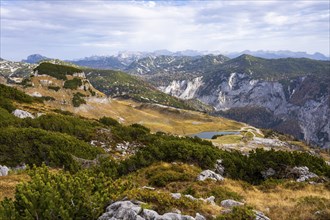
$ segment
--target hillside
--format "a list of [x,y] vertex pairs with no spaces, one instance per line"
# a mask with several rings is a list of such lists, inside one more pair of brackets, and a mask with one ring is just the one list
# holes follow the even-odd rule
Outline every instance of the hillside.
[[[104,117],[97,120],[82,118],[64,111],[52,110],[38,98],[31,97],[13,88],[1,85],[0,152],[1,150],[0,164],[14,168],[25,164],[33,168],[26,170],[21,168],[11,169],[9,175],[0,177],[1,198],[0,209],[0,218],[5,219],[37,218],[52,219],[56,216],[65,216],[71,218],[101,219],[108,215],[116,215],[117,210],[127,214],[124,204],[135,204],[138,213],[146,215],[151,212],[160,215],[181,215],[198,216],[204,219],[244,219],[253,218],[257,215],[265,219],[291,219],[292,215],[299,218],[322,219],[329,214],[329,195],[328,182],[330,168],[323,159],[305,152],[267,151],[260,149],[248,152],[248,157],[236,151],[218,149],[210,142],[197,138],[172,136],[161,132],[151,133],[148,128],[138,124],[123,126],[112,118]],[[33,118],[19,118],[10,113],[8,106],[28,108],[43,111],[44,115]],[[308,166],[311,177],[302,176],[294,171],[299,166]],[[213,174],[213,179],[204,180],[203,171]],[[274,172],[269,172],[273,179],[268,179],[263,173],[271,168]],[[295,182],[297,178],[312,178],[305,182]],[[15,200],[4,199],[5,196],[12,198],[16,186]],[[204,169],[216,170],[214,174]],[[308,184],[314,180],[319,184]],[[33,163],[39,167],[32,167]],[[112,210],[113,205],[118,208]],[[106,206],[110,207],[105,211]]]
[[[212,65],[209,61],[205,62],[205,67],[191,76],[189,71],[180,71],[189,68],[189,64],[181,66],[181,70],[175,70],[176,65],[172,65],[173,61],[166,64],[164,68],[171,69],[171,74],[163,74],[154,67],[152,74],[156,76],[163,75],[156,83],[149,75],[142,75],[144,79],[156,85],[161,91],[183,99],[196,99],[215,108],[214,114],[229,117],[233,119],[251,123],[255,126],[275,129],[281,132],[291,134],[298,138],[316,146],[329,147],[330,139],[329,108],[330,62],[300,58],[267,59],[255,57],[248,55],[243,55]],[[271,121],[264,121],[262,112],[267,112]],[[152,62],[146,63],[141,59],[141,65],[152,67]],[[249,119],[248,115],[261,116],[253,121]],[[252,112],[256,109],[261,109],[262,113]],[[139,71],[135,70],[131,73],[139,74]],[[240,111],[240,115],[235,114]]]
[[87,74],[86,76],[95,87],[96,88],[104,93],[109,96],[114,97],[130,98],[139,102],[155,103],[170,106],[181,108],[191,108],[182,101],[174,97],[168,95],[159,91],[155,88],[146,82],[142,80],[119,71],[106,70],[86,69]]
[[[114,205],[130,204],[137,200],[142,201],[143,213],[157,213],[157,215],[189,215],[204,219],[223,219],[251,218],[257,215],[267,219],[266,215],[274,219],[288,219],[293,214],[301,217],[316,218],[328,215],[329,192],[327,186],[330,168],[321,157],[328,158],[325,152],[312,150],[307,146],[288,137],[274,132],[262,131],[244,124],[222,118],[209,116],[204,113],[170,107],[143,101],[128,99],[116,99],[107,97],[92,86],[93,80],[105,78],[105,83],[99,86],[107,86],[107,91],[120,91],[110,96],[124,97],[116,83],[117,82],[131,89],[127,91],[136,94],[145,87],[136,78],[120,72],[88,70],[50,63],[41,63],[30,77],[20,84],[1,85],[0,106],[1,115],[0,120],[0,164],[11,168],[9,176],[0,177],[1,199],[0,218],[39,218],[52,219],[56,216],[66,216],[72,218],[102,219],[106,214],[104,208],[109,201],[118,201]],[[172,136],[171,134],[182,135],[195,134],[204,131],[228,131],[236,134],[215,136],[212,142],[193,137]],[[226,211],[228,199],[234,199],[239,206]],[[311,181],[318,181],[318,185],[294,182],[296,178]],[[221,183],[210,180],[195,180],[207,174]],[[288,200],[280,206],[275,204],[283,198],[278,194],[287,195]],[[266,198],[273,194],[274,201],[267,206],[263,205]],[[34,166],[39,166],[28,170],[15,171],[15,167]],[[305,174],[295,173],[296,169],[304,169]],[[274,180],[269,179],[262,174],[266,171]],[[297,188],[305,193],[292,194]],[[4,199],[4,197],[14,197],[15,190],[15,200]],[[204,169],[217,170],[213,173]],[[93,76],[88,80],[85,75]],[[129,200],[120,202],[125,197]],[[285,208],[286,212],[277,211]],[[140,209],[139,202],[135,208]],[[321,212],[315,216],[316,210]],[[71,207],[72,202],[76,208]]]

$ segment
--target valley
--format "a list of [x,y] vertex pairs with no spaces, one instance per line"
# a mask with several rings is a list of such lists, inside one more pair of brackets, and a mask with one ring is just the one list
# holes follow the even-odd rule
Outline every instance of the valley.
[[[247,124],[207,113],[211,107],[195,100],[183,100],[161,92],[154,85],[123,72],[108,70],[87,69],[60,61],[49,60],[30,68],[19,76],[23,80],[13,81],[11,72],[1,72],[0,121],[0,162],[1,166],[0,187],[0,218],[33,219],[35,214],[44,219],[53,219],[56,215],[89,219],[101,219],[126,213],[144,216],[153,215],[159,218],[218,219],[261,219],[289,219],[293,215],[303,219],[322,219],[329,215],[329,161],[329,153],[319,148],[313,148],[289,135],[281,134],[271,130],[260,129]],[[200,132],[228,132],[204,139],[189,137]],[[189,88],[195,88],[196,92],[185,92],[191,97],[196,95],[203,83],[198,84],[197,89],[192,82]],[[44,212],[40,207],[39,200],[53,213]],[[234,88],[236,80],[232,75],[229,84]],[[109,201],[116,201],[109,205]]]

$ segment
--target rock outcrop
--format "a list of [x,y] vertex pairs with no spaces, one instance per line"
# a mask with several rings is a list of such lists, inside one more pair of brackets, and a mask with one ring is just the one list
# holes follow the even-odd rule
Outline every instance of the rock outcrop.
[[268,168],[267,170],[263,171],[261,171],[261,173],[264,179],[266,179],[276,174],[276,171],[272,168]]
[[262,212],[254,210],[255,215],[255,217],[256,215],[255,220],[270,220],[270,218],[269,218]]
[[23,110],[17,109],[13,111],[12,114],[17,117],[20,118],[35,118],[31,113]]
[[240,206],[244,205],[244,203],[236,201],[231,199],[229,199],[221,201],[221,206],[225,208],[232,208],[236,206]]
[[219,158],[216,162],[215,168],[215,172],[220,175],[223,176],[224,174],[225,169],[223,165],[222,164],[222,160],[220,159]]
[[[244,203],[236,201],[231,199],[228,199],[226,200],[221,201],[221,206],[225,208],[227,208],[222,211],[223,214],[226,214],[232,212],[232,208],[236,207],[237,206],[243,206],[244,204]],[[264,213],[256,210],[253,210],[253,211],[255,215],[255,220],[270,220]]]
[[178,214],[179,213],[166,213],[160,216],[156,211],[142,208],[141,207],[142,202],[134,201],[116,201],[106,208],[106,212],[101,215],[97,220],[206,220],[205,217],[197,213],[195,218],[191,216]]
[[[139,60],[128,72],[141,75],[137,69],[144,69],[143,74],[146,80],[152,83],[165,93],[184,99],[196,99],[214,107],[218,112],[214,114],[223,115],[259,127],[272,128],[284,133],[288,133],[315,145],[330,147],[330,107],[329,103],[330,97],[330,90],[329,63],[310,60],[297,59],[277,60],[267,60],[247,55],[243,55],[232,60],[224,59],[220,62],[212,62],[212,57],[202,57],[199,64],[181,61],[170,56],[168,61],[157,57],[150,60]],[[161,68],[154,64],[156,60],[163,60]],[[258,117],[255,108],[263,109],[264,115],[258,111]],[[234,114],[241,110],[240,117]],[[249,113],[254,119],[248,117]],[[264,120],[265,116],[269,120]]]
[[189,195],[181,195],[181,193],[171,193],[172,198],[175,199],[179,199],[183,196],[193,201],[199,200],[200,201],[205,202],[203,203],[208,203],[212,205],[215,205],[215,197],[213,196],[211,196],[205,199],[203,198],[196,198],[191,195],[187,194]]
[[317,178],[318,176],[314,173],[310,172],[308,167],[304,166],[302,167],[293,167],[290,171],[289,176],[292,176],[297,179],[295,180],[298,182],[303,182],[309,179],[313,178]]
[[205,181],[207,179],[211,179],[217,181],[221,181],[225,179],[220,175],[211,170],[205,170],[203,171],[198,175],[197,180],[200,181]]

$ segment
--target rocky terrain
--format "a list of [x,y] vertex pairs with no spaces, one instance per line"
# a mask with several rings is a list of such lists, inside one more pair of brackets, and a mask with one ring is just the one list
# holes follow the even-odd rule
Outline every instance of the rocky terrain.
[[[24,83],[11,82],[7,75],[0,86],[0,219],[53,219],[58,217],[84,219],[196,219],[200,220],[217,219],[289,219],[293,216],[303,219],[325,219],[329,214],[329,167],[323,158],[328,159],[324,152],[313,150],[301,143],[273,131],[261,130],[245,124],[219,117],[215,117],[199,112],[156,104],[150,101],[139,102],[131,99],[117,99],[126,92],[131,95],[141,95],[138,84],[148,84],[124,73],[82,69],[71,65],[55,64],[51,62],[42,62],[33,69],[33,74],[22,76]],[[104,77],[109,76],[105,84],[94,84],[109,89],[118,88],[117,98],[112,94],[108,97],[96,89],[86,75],[93,75],[100,80]],[[223,131],[231,131],[231,135],[217,135],[211,139],[205,140],[191,136],[197,133],[210,130]],[[152,94],[162,94],[157,90]],[[137,88],[128,91],[124,88]]]
[[[222,62],[210,63],[203,69],[193,68],[194,72],[190,70],[191,63],[185,63],[176,71],[177,64],[172,66],[172,62],[168,62],[166,67],[161,67],[172,71],[166,74],[155,67],[156,58],[148,63],[144,60],[136,61],[141,63],[140,67],[135,66],[129,70],[130,73],[141,74],[141,66],[146,67],[142,72],[145,79],[157,86],[160,90],[177,97],[184,99],[194,98],[214,107],[217,115],[221,115],[262,127],[275,129],[282,132],[292,134],[297,138],[303,139],[309,143],[323,147],[329,147],[330,128],[329,115],[330,117],[329,105],[330,65],[328,61],[316,61],[305,59],[288,59],[270,60],[258,58],[247,55],[243,55],[237,58],[230,60],[223,58]],[[162,75],[156,83],[154,79],[158,74]],[[255,119],[251,120],[251,114]]]

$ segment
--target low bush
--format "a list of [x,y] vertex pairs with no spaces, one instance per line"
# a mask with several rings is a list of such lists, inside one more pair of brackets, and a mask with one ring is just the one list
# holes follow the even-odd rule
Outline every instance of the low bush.
[[19,128],[10,127],[6,128],[0,128],[0,164],[10,166],[15,166],[19,164],[24,163],[31,165],[35,164],[40,165],[44,162],[48,165],[54,167],[60,167],[64,166],[67,170],[77,171],[79,167],[77,163],[73,158],[72,155],[80,158],[89,159],[94,159],[98,154],[102,154],[104,151],[96,147],[91,146],[85,142],[68,135],[54,132],[45,131],[40,129],[30,128]]
[[48,86],[49,91],[50,90],[52,90],[56,91],[56,92],[60,90],[60,87],[58,86]]
[[46,62],[44,62],[40,64],[33,70],[38,72],[39,75],[45,74],[56,78],[62,80],[66,80],[66,75],[72,75],[75,73],[79,73],[83,71],[79,69],[74,67],[63,65],[54,64]]
[[8,99],[12,101],[15,101],[23,103],[31,103],[38,100],[33,97],[30,96],[21,91],[20,91],[15,88],[10,87],[2,84],[0,84],[0,97]]
[[84,97],[84,95],[82,95],[82,94],[78,92],[79,93],[75,93],[72,99],[72,103],[74,107],[78,107],[82,104],[86,104],[86,101],[81,97]]
[[72,89],[72,90],[76,89],[82,85],[82,83],[81,79],[77,78],[73,78],[72,80],[66,80],[64,83],[64,84],[63,88],[68,89]]
[[118,126],[119,124],[120,123],[116,120],[112,118],[108,117],[103,117],[99,119],[99,122],[107,126]]
[[163,214],[167,212],[172,212],[173,208],[180,208],[183,214],[194,215],[202,208],[202,202],[197,200],[195,201],[185,197],[181,197],[180,199],[173,199],[173,198],[169,193],[161,191],[156,191],[141,189],[134,189],[132,190],[127,192],[126,195],[129,199],[134,199],[148,203],[152,208],[152,209],[156,211],[160,214]]
[[235,206],[237,207],[233,207],[232,211],[230,212],[216,217],[215,220],[252,220],[256,219],[255,214],[252,208],[248,206]]
[[81,171],[74,175],[64,172],[55,173],[49,171],[47,167],[43,166],[39,168],[35,167],[28,172],[31,177],[31,181],[19,184],[16,189],[15,200],[6,199],[0,203],[0,219],[97,219],[103,211],[104,206],[111,200],[116,198],[124,191],[131,188],[132,184],[126,181],[113,181],[105,176],[101,173],[97,174],[93,174],[87,171]]

